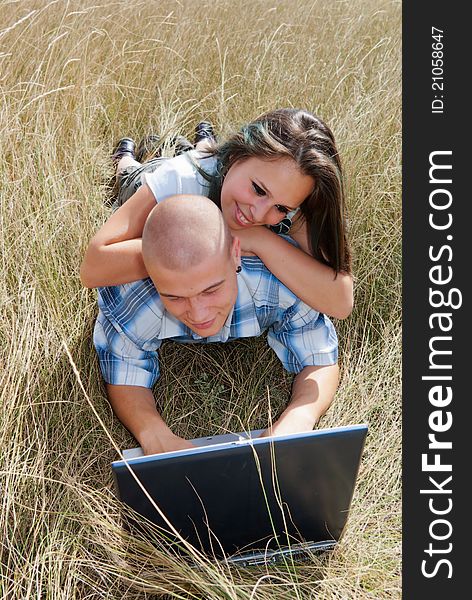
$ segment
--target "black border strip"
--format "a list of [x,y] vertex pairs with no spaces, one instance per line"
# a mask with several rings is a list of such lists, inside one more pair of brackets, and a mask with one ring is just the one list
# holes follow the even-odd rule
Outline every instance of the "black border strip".
[[[443,599],[445,593],[457,592],[453,597],[467,597],[470,549],[467,544],[470,532],[468,479],[472,470],[469,463],[472,459],[469,407],[472,395],[465,373],[471,369],[467,342],[472,328],[467,317],[469,271],[472,253],[469,243],[472,233],[469,207],[472,197],[468,176],[472,169],[465,144],[469,145],[471,101],[468,96],[471,29],[462,3],[433,1],[425,3],[411,1],[403,5],[403,204],[404,232],[403,244],[404,308],[403,346],[404,362],[403,404],[404,426],[403,451],[404,470],[403,509],[403,598]],[[427,448],[433,434],[436,442],[445,444],[438,448]],[[444,36],[433,39],[432,27],[442,30]],[[422,454],[427,464],[440,463],[439,471],[422,464]],[[430,174],[432,163],[452,168],[434,168]]]

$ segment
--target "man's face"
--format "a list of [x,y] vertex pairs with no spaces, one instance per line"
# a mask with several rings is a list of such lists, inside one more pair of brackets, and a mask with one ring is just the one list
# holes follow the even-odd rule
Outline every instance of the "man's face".
[[236,270],[239,263],[239,240],[234,240],[232,250],[229,256],[225,252],[224,256],[211,256],[197,266],[180,271],[174,271],[159,267],[151,276],[155,286],[167,311],[202,337],[209,337],[219,332],[223,326],[236,300],[238,290]]

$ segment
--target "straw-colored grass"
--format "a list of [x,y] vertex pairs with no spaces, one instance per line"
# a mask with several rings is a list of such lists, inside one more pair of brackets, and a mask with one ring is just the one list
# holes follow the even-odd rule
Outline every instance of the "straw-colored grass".
[[[0,552],[0,597],[11,599],[80,599],[189,598],[199,599],[400,598],[400,266],[400,3],[387,0],[279,0],[120,0],[3,0],[0,15],[0,226],[1,230],[0,331]],[[87,242],[109,213],[103,202],[111,169],[109,154],[115,140],[124,135],[191,133],[201,118],[212,120],[221,137],[267,109],[290,105],[309,108],[324,118],[335,132],[345,166],[356,285],[355,310],[349,319],[337,324],[341,345],[342,383],[322,426],[367,422],[370,430],[346,531],[336,551],[298,565],[239,570],[206,562],[199,570],[142,537],[133,539],[122,530],[109,464],[117,456],[87,397],[119,448],[135,445],[106,402],[91,338],[96,309],[94,292],[82,289],[77,273]],[[186,437],[266,425],[269,404],[274,417],[288,399],[291,381],[262,339],[202,348],[165,344],[162,355],[163,375],[154,392],[161,411],[175,431]],[[77,375],[65,350],[69,349]]]

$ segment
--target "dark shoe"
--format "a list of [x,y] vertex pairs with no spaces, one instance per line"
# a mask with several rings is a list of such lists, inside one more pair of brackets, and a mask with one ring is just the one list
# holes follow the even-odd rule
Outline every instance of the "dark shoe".
[[135,160],[135,142],[130,138],[121,138],[117,144],[114,149],[111,157],[114,164],[116,165],[123,156],[129,156]]
[[171,139],[170,145],[174,147],[174,156],[177,156],[194,148],[193,144],[189,140],[183,136],[177,136]]
[[141,163],[144,163],[153,158],[161,156],[162,148],[162,141],[159,135],[155,134],[151,134],[144,137],[140,142],[138,148],[136,152],[136,160]]
[[210,122],[203,121],[198,123],[195,129],[195,144],[203,140],[208,140],[212,142],[216,142],[216,138],[215,136],[213,127]]

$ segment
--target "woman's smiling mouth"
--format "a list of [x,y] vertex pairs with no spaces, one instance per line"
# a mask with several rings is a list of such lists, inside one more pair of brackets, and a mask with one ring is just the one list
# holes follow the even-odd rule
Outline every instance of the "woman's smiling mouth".
[[235,203],[235,219],[238,224],[244,227],[250,226],[254,225],[253,221],[248,220],[240,209],[237,203]]

